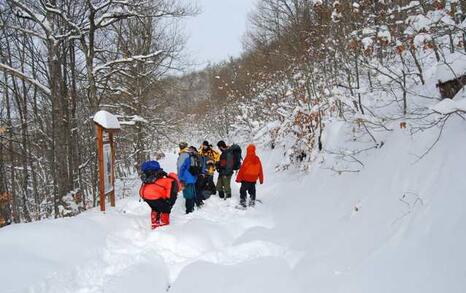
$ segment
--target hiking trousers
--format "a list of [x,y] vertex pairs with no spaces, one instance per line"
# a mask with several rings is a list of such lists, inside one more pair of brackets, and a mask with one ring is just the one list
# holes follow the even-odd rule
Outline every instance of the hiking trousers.
[[223,175],[219,175],[216,187],[220,197],[222,198],[225,196],[226,198],[230,198],[231,196],[231,181],[232,175],[227,176]]
[[241,182],[240,193],[240,203],[242,206],[246,206],[247,193],[249,193],[250,197],[250,202],[253,203],[255,202],[256,196],[256,183],[254,182],[249,182],[243,181]]
[[172,208],[172,205],[171,205],[169,200],[165,199],[160,199],[156,200],[144,200],[150,207],[152,210],[157,212],[158,213],[170,213]]
[[186,214],[193,212],[196,200],[196,191],[195,184],[188,184],[184,187],[183,191],[183,195],[185,199]]

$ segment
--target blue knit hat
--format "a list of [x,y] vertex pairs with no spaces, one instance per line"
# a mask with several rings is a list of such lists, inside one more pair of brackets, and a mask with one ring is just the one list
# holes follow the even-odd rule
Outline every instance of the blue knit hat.
[[157,171],[161,169],[160,164],[156,161],[147,161],[143,163],[141,167],[141,171],[144,173],[153,172]]

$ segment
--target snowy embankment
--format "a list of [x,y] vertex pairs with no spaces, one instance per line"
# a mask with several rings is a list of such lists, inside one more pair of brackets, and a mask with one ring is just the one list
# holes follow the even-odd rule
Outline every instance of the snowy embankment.
[[[258,197],[264,201],[254,209],[243,211],[234,208],[238,200],[237,185],[234,198],[230,203],[214,198],[206,201],[206,207],[186,217],[183,212],[184,199],[180,196],[172,217],[172,225],[153,231],[149,229],[149,208],[137,198],[138,178],[133,181],[132,196],[119,201],[116,207],[105,214],[92,210],[73,218],[10,226],[0,230],[0,292],[204,292],[321,292],[388,293],[441,292],[458,293],[466,291],[466,183],[464,176],[466,157],[466,125],[461,118],[452,117],[446,125],[439,142],[422,160],[417,159],[435,140],[438,129],[432,129],[412,137],[405,128],[385,133],[383,148],[368,151],[359,172],[335,172],[338,166],[331,156],[322,154],[307,176],[292,170],[275,174],[273,166],[282,159],[283,149],[259,152],[266,167],[266,184],[258,188]],[[342,122],[335,122],[328,130],[325,142],[329,149],[346,144]],[[174,168],[174,156],[161,163],[170,171]]]

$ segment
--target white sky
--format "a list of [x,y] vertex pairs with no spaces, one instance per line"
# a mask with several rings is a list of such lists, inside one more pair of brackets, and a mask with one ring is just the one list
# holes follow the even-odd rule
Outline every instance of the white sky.
[[189,58],[199,64],[199,67],[204,67],[209,61],[213,63],[219,62],[232,56],[239,56],[242,50],[241,38],[246,31],[248,13],[254,10],[255,0],[195,0],[201,9],[201,13],[195,17],[188,20],[186,24],[186,30],[188,37],[187,47]]

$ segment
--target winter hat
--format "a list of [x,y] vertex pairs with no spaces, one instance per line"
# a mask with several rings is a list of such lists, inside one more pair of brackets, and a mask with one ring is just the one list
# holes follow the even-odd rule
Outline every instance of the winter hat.
[[179,144],[179,148],[182,149],[184,149],[188,147],[188,143],[184,142],[180,142]]
[[191,145],[188,149],[188,151],[193,152],[197,152],[197,151],[196,147],[192,146]]
[[217,145],[219,148],[227,148],[226,143],[222,140],[218,142]]
[[256,148],[254,144],[249,144],[247,148],[247,152],[248,156],[249,154],[254,155],[256,150]]
[[209,142],[206,140],[201,144],[204,146],[210,146]]
[[141,167],[141,171],[144,173],[155,172],[161,170],[160,164],[156,161],[147,161],[143,163]]

